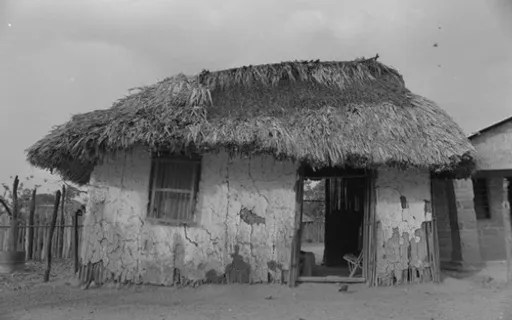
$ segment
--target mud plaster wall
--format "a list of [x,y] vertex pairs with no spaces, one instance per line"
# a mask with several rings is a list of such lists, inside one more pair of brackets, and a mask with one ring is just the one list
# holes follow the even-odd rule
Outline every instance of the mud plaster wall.
[[290,162],[278,162],[270,157],[259,156],[252,159],[230,159],[226,153],[204,155],[196,211],[198,225],[194,227],[177,227],[158,225],[146,221],[151,160],[149,154],[141,148],[105,160],[93,173],[85,222],[81,259],[83,263],[95,263],[102,261],[104,267],[116,280],[169,285],[175,283],[177,277],[193,281],[222,281],[226,272],[238,280],[255,282],[280,281],[284,270],[289,268],[290,251],[294,225],[296,166]]
[[431,200],[430,181],[430,173],[413,170],[401,171],[393,169],[378,170],[376,184],[377,257],[377,280],[388,283],[401,282],[404,272],[408,272],[409,268],[423,269],[427,260],[427,255],[424,236],[422,229],[423,222],[432,220],[430,204]]
[[480,136],[471,139],[471,141],[477,150],[477,170],[507,170],[512,169],[512,120],[489,131],[484,133]]
[[[506,257],[504,238],[504,231],[501,213],[502,207],[502,177],[497,177],[493,176],[488,179],[488,193],[491,217],[488,219],[478,219],[478,234],[482,259],[486,261],[500,260],[504,260]],[[477,150],[477,169],[481,171],[490,170],[512,170],[512,120],[470,140]]]

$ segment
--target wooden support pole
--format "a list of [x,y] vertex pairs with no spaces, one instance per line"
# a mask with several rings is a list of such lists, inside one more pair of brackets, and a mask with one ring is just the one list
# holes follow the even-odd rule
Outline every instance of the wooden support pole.
[[57,217],[58,215],[58,210],[61,196],[61,192],[59,189],[56,194],[55,199],[54,208],[51,222],[50,229],[48,233],[47,241],[46,254],[46,268],[43,281],[48,283],[50,274],[51,268],[51,257],[52,237],[55,229]]
[[79,217],[83,215],[85,210],[85,206],[80,207],[75,213],[73,217],[73,247],[74,263],[74,267],[75,273],[78,272],[80,266],[79,259],[79,227],[78,220],[79,222]]
[[433,248],[431,248],[432,258],[432,273],[433,279],[432,279],[434,283],[440,283],[441,279],[441,274],[440,261],[439,250],[440,250],[438,234],[437,225],[437,220],[436,203],[437,199],[435,197],[434,183],[434,179],[433,175],[430,175],[430,186],[431,198],[430,207],[432,215],[432,229],[431,227]]
[[36,195],[37,191],[35,187],[32,192],[32,195],[30,205],[29,217],[28,221],[27,240],[27,247],[26,260],[28,260],[32,259],[33,255],[34,245],[33,247],[34,241],[34,219],[36,207]]
[[74,265],[74,269],[75,273],[78,271],[79,267],[79,253],[78,249],[79,245],[79,234],[78,219],[82,214],[82,208],[76,211],[73,217],[73,245]]
[[324,184],[325,182],[324,193],[325,204],[324,217],[324,249],[322,255],[322,264],[325,264],[327,260],[327,252],[329,244],[329,240],[328,229],[327,224],[330,218],[331,207],[332,201],[331,199],[332,187],[331,185],[332,177],[330,177],[325,179]]
[[18,213],[19,209],[18,202],[18,190],[19,180],[17,175],[14,180],[12,192],[12,214],[10,224],[11,239],[10,240],[10,251],[15,252],[17,251],[18,233]]
[[300,252],[301,232],[301,228],[303,205],[303,195],[304,183],[303,168],[301,167],[298,172],[297,181],[296,179],[295,188],[296,199],[295,208],[294,235],[293,236],[291,248],[291,256],[290,263],[291,265],[289,273],[288,285],[291,287],[295,287],[299,277],[300,269],[299,261],[300,263]]
[[59,237],[59,244],[58,242],[57,247],[58,252],[57,254],[59,258],[62,258],[62,256],[64,245],[64,238],[65,210],[65,201],[66,189],[65,185],[62,186],[61,203],[61,211],[60,220]]
[[509,182],[507,178],[504,178],[502,185],[502,215],[504,228],[505,240],[506,255],[507,261],[507,283],[510,284],[512,280],[512,230],[510,214],[511,214],[510,207],[509,199],[508,198],[508,194]]
[[371,246],[369,251],[370,257],[370,268],[372,273],[371,276],[371,282],[367,282],[372,286],[378,286],[377,271],[377,238],[378,226],[376,216],[377,193],[376,184],[377,175],[377,171],[372,171],[370,178],[370,215],[371,235],[370,244]]

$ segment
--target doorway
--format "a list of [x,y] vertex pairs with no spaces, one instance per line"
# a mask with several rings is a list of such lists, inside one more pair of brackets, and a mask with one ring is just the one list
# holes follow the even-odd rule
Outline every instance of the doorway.
[[370,182],[369,175],[362,171],[350,172],[318,172],[314,173],[306,171],[304,178],[303,204],[302,208],[300,252],[299,259],[299,280],[307,281],[330,282],[325,279],[332,279],[336,282],[365,282],[367,263],[364,258],[368,256],[368,239],[371,232],[370,223]]

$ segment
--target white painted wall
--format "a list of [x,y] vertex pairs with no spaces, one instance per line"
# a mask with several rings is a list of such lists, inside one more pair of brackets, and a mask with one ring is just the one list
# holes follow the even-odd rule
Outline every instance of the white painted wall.
[[512,121],[510,121],[486,132],[481,135],[471,139],[472,143],[477,150],[477,170],[512,170]]
[[[268,156],[256,156],[252,160],[238,158],[230,159],[226,153],[204,155],[196,213],[198,217],[198,227],[173,227],[152,224],[146,221],[151,160],[149,153],[139,147],[132,152],[124,153],[105,160],[93,173],[85,223],[82,256],[83,261],[94,263],[102,260],[107,268],[117,279],[158,284],[171,284],[174,270],[179,269],[181,276],[191,280],[204,279],[206,274],[222,275],[227,265],[231,263],[235,245],[239,246],[239,253],[251,267],[251,279],[255,282],[267,281],[269,272],[278,282],[281,277],[281,269],[289,269],[290,248],[293,230],[295,203],[295,186],[297,166],[290,162],[279,162]],[[266,220],[264,224],[250,225],[240,220],[240,211],[243,206]]]

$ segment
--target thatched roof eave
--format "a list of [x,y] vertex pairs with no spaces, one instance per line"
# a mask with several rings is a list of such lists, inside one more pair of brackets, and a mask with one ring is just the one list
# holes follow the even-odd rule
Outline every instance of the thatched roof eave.
[[95,166],[102,162],[102,156],[142,145],[153,151],[208,153],[224,150],[234,154],[268,154],[278,158],[319,166],[346,166],[365,168],[382,166],[411,167],[427,169],[433,172],[457,172],[456,176],[467,176],[474,165],[474,149],[462,130],[451,117],[433,102],[410,92],[405,86],[402,76],[395,70],[372,59],[346,62],[299,61],[237,68],[212,72],[204,71],[194,76],[177,75],[143,88],[115,102],[112,108],[76,115],[68,122],[57,127],[27,150],[28,161],[34,166],[57,171],[66,178],[80,184],[87,183]]

